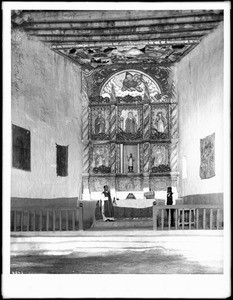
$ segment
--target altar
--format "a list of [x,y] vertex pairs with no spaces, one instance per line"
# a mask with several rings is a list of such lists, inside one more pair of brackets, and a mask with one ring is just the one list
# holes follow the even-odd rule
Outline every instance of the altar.
[[[178,150],[178,105],[176,97],[173,93],[173,82],[168,69],[164,67],[148,65],[138,65],[136,69],[126,68],[120,65],[113,70],[110,66],[97,73],[93,72],[90,76],[84,74],[82,79],[83,85],[82,93],[83,101],[83,134],[82,138],[83,152],[82,200],[99,200],[104,186],[108,184],[112,198],[118,199],[116,203],[118,207],[136,207],[140,208],[152,206],[154,199],[144,199],[144,192],[154,191],[157,198],[165,203],[167,187],[171,187],[176,191],[178,176],[177,168]],[[136,199],[127,199],[128,193],[133,193]]]

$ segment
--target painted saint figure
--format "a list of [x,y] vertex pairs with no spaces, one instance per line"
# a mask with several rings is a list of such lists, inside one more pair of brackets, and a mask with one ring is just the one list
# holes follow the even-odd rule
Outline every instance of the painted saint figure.
[[106,185],[103,187],[104,189],[101,195],[101,208],[102,216],[104,221],[115,221],[114,216],[114,209],[112,200],[111,195],[109,189],[107,185]]
[[[139,86],[140,82],[137,80],[136,79],[134,75],[128,72],[126,72],[125,79],[123,81],[122,91],[135,91],[142,92],[143,89]],[[136,76],[137,77],[138,77],[137,73]]]
[[101,147],[99,150],[99,152],[95,157],[95,167],[97,167],[106,166],[106,156],[104,151]]
[[156,116],[155,123],[156,127],[158,132],[163,133],[165,132],[165,127],[166,121],[164,117],[163,118],[163,114],[162,112],[158,112]]
[[125,125],[125,132],[129,133],[133,133],[133,134],[137,132],[137,123],[136,119],[133,115],[133,112],[131,111],[128,112],[128,117],[126,118]]
[[106,122],[105,121],[104,117],[102,115],[101,111],[98,111],[98,115],[96,119],[95,120],[95,134],[104,133],[105,133]]
[[131,173],[133,172],[133,163],[134,159],[132,155],[132,153],[130,153],[130,156],[128,158],[128,172]]
[[152,164],[152,166],[158,167],[160,165],[165,164],[165,155],[164,151],[160,148],[155,148],[157,147],[153,148]]

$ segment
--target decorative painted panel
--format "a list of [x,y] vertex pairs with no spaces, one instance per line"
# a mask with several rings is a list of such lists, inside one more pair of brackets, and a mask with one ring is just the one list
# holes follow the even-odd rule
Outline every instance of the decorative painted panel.
[[169,113],[168,106],[162,105],[152,105],[151,114],[151,138],[156,140],[160,140],[169,139]]
[[170,171],[169,160],[169,152],[168,148],[169,146],[165,144],[154,144],[152,145],[151,146],[151,168],[150,168],[152,173],[155,173],[166,172]]
[[142,190],[142,179],[138,177],[122,177],[117,179],[117,190],[120,191],[138,191]]
[[[124,65],[109,65],[94,71],[91,73],[91,77],[92,87],[89,91],[89,99],[91,103],[107,103],[114,100],[114,97],[124,97],[128,95],[128,102],[130,98],[140,97],[141,101],[146,101],[147,97],[147,89],[142,83],[138,86],[144,90],[142,91],[121,91],[123,87],[123,81],[126,76],[126,72],[134,75],[131,77],[128,75],[131,79],[133,77],[133,82],[137,79],[134,76],[136,74],[142,74],[143,80],[151,81],[155,83],[156,89],[158,89],[156,93],[152,93],[150,86],[149,88],[150,101],[154,103],[168,102],[172,100],[175,96],[175,87],[173,77],[173,73],[171,67],[164,65],[158,65],[148,64],[128,64],[126,69]],[[113,92],[111,84],[114,77],[118,75],[122,74],[121,75],[120,82],[118,82],[118,89],[121,93],[125,93],[125,95],[118,95],[116,91]],[[105,90],[105,86],[109,86],[107,90]],[[137,86],[135,83],[130,84]]]
[[165,177],[161,177],[159,178],[151,178],[150,181],[150,189],[153,191],[167,190],[167,187],[171,185],[171,181],[170,178]]
[[215,133],[212,134],[200,140],[200,151],[201,157],[200,174],[200,178],[203,179],[207,179],[215,176]]
[[101,90],[100,96],[104,98],[108,98],[112,101],[124,102],[128,103],[134,101],[140,102],[143,101],[147,101],[155,99],[161,92],[159,85],[150,77],[144,73],[140,71],[136,70],[125,70],[120,72],[113,75],[106,83]]
[[92,164],[91,162],[92,171],[95,173],[109,173],[111,172],[110,161],[110,145],[93,145],[92,148]]
[[110,108],[108,107],[102,107],[98,106],[100,107],[92,107],[91,110],[91,138],[94,140],[104,140],[109,139],[110,135],[109,134],[109,126]]
[[101,197],[101,192],[103,191],[103,187],[104,185],[108,185],[110,188],[111,180],[109,178],[105,177],[91,177],[90,180],[90,191],[93,192],[100,192],[100,199]]
[[125,107],[119,107],[118,110],[118,127],[117,138],[121,140],[133,140],[142,138],[142,108],[136,107],[127,107],[123,106]]

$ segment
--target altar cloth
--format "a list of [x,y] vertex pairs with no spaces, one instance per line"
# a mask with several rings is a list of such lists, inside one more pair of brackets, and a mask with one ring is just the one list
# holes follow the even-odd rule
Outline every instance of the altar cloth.
[[115,206],[120,207],[127,207],[138,208],[142,208],[151,207],[152,206],[155,199],[119,199],[121,200],[116,200],[116,202]]

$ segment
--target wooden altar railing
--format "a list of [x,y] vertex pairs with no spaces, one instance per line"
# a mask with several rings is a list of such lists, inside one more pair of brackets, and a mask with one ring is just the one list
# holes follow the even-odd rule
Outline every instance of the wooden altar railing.
[[[223,207],[219,205],[158,205],[154,204],[150,209],[152,209],[153,221],[153,230],[184,230],[199,229],[216,230],[223,229]],[[19,231],[69,231],[84,230],[84,224],[83,213],[84,211],[82,202],[80,202],[77,208],[47,209],[36,208],[24,210],[19,208],[11,210],[11,231],[15,232]],[[140,209],[134,208],[135,212],[131,217],[136,217],[136,211],[140,211]]]
[[219,205],[156,205],[154,202],[153,209],[153,230],[158,230],[173,229],[177,230],[180,229],[184,230],[185,229],[211,229],[223,229],[223,207]]
[[71,231],[79,230],[83,230],[83,203],[80,202],[78,207],[74,209],[68,208],[63,207],[62,209],[46,209],[37,208],[29,209],[25,210],[25,208],[19,209],[21,208],[13,209],[11,212],[11,231],[15,232],[18,231],[66,231],[73,230]]

